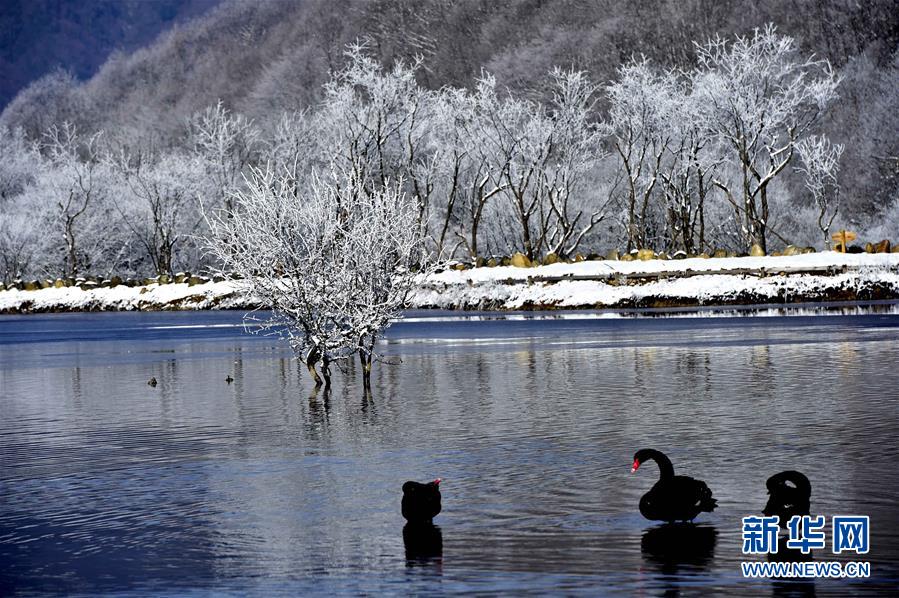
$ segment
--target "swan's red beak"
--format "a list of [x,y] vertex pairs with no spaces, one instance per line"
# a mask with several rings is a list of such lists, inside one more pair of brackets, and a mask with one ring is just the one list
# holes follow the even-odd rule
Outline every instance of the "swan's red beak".
[[632,473],[636,472],[640,465],[640,461],[636,459],[635,459],[632,466],[631,473]]
[[433,483],[439,486],[439,485],[442,480],[441,478],[436,478]]

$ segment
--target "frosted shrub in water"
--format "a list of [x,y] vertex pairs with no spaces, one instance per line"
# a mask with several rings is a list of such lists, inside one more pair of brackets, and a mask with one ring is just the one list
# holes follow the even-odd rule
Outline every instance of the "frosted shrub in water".
[[368,388],[374,343],[393,318],[399,317],[416,275],[412,269],[428,265],[422,237],[416,224],[417,212],[415,203],[400,191],[400,182],[389,182],[377,190],[365,186],[357,179],[333,175],[326,179],[314,176],[309,187],[299,187],[289,174],[277,174],[270,168],[255,171],[246,181],[246,188],[233,196],[233,208],[211,215],[209,246],[226,271],[243,278],[243,290],[273,314],[260,322],[262,331],[279,333],[289,341],[296,355],[305,362],[317,385],[322,382],[315,366],[321,364],[326,383],[330,382],[329,362],[359,353],[363,368],[363,380]]

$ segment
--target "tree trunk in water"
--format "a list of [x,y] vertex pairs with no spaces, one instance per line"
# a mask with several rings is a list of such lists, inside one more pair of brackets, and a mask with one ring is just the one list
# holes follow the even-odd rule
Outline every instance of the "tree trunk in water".
[[360,361],[362,368],[363,385],[366,396],[370,396],[371,392],[371,371],[372,363],[371,354],[362,350],[360,353]]
[[321,386],[323,382],[321,378],[316,370],[315,365],[319,359],[317,351],[310,351],[307,357],[306,361],[306,365],[309,372],[315,383],[316,387]]
[[326,356],[323,356],[322,361],[322,374],[324,378],[324,384],[326,389],[329,389],[331,385],[330,359]]

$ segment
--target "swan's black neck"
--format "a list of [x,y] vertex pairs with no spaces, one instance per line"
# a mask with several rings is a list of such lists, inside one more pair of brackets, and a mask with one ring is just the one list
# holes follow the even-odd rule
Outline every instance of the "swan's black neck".
[[637,452],[637,459],[642,463],[648,460],[652,460],[656,462],[659,468],[660,474],[660,479],[666,479],[675,477],[673,465],[669,458],[663,453],[654,449],[645,449]]
[[811,487],[809,479],[803,473],[793,470],[787,470],[774,475],[767,481],[766,485],[770,491],[775,491],[786,486],[786,482],[792,482],[798,491],[806,495],[810,495],[811,491]]

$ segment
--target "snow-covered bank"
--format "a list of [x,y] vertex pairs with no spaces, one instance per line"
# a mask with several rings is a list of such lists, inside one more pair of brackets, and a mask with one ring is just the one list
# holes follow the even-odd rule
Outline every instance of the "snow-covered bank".
[[[899,254],[845,254],[828,252],[795,256],[633,261],[591,261],[526,268],[502,267],[444,271],[428,277],[410,296],[411,307],[462,309],[519,309],[655,307],[891,299],[899,299]],[[0,292],[0,314],[75,311],[228,309],[250,309],[256,306],[240,295],[237,282],[226,281],[201,284],[153,284],[137,287],[121,286],[83,290],[77,287],[51,288],[30,291],[8,290]]]
[[130,287],[123,285],[85,290],[78,287],[47,288],[29,291],[11,289],[0,292],[0,314],[82,311],[127,311],[188,310],[247,308],[252,307],[251,303],[241,298],[233,281],[219,282],[210,282],[191,286],[187,283],[157,284]]

